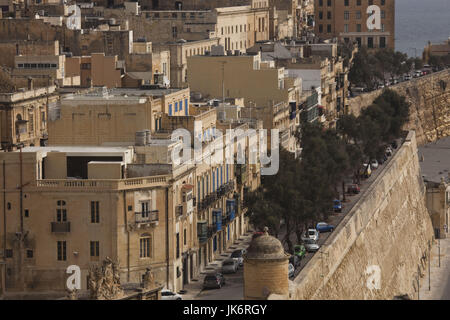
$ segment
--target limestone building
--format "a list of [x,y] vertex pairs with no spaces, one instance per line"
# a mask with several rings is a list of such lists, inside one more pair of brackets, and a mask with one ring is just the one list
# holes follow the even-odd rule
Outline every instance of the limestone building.
[[274,63],[261,61],[261,54],[251,55],[224,55],[219,45],[211,54],[199,56],[188,57],[188,81],[192,92],[200,92],[204,97],[215,98],[244,98],[246,108],[242,110],[242,116],[262,120],[264,129],[280,129],[280,141],[283,147],[292,152],[296,152],[297,147],[294,135],[296,128],[299,124],[299,114],[297,110],[301,95],[301,79],[285,76],[285,68],[275,68]]
[[80,87],[100,86],[104,86],[108,88],[122,87],[122,76],[124,73],[124,63],[120,63],[117,56],[107,56],[103,53],[94,53],[89,56],[66,57],[65,62],[65,74],[68,76],[80,76]]
[[[361,46],[365,46],[369,48],[395,48],[395,0],[315,0],[315,34],[322,39],[338,38],[342,42],[356,42]],[[369,16],[367,12],[368,7],[374,5],[379,8],[380,24],[380,29],[369,30],[367,23]]]
[[162,128],[161,123],[163,113],[173,116],[189,114],[189,104],[190,98],[189,89],[136,89],[118,88],[110,90],[103,88],[94,88],[91,93],[71,94],[63,97],[60,103],[49,110],[49,145],[101,145],[115,143],[133,143],[137,131],[148,130],[154,132]]
[[43,87],[34,89],[32,86],[32,80],[29,85],[25,90],[8,93],[0,93],[0,121],[1,143],[2,149],[10,150],[17,145],[33,145],[38,146],[46,143],[48,136],[48,110],[52,108],[59,100],[59,96],[57,95],[55,86]]
[[426,189],[425,199],[427,208],[430,215],[436,238],[445,238],[449,237],[450,207],[450,175],[448,172],[450,168],[450,138],[446,137],[432,143],[427,144],[418,148],[418,153],[421,170]]

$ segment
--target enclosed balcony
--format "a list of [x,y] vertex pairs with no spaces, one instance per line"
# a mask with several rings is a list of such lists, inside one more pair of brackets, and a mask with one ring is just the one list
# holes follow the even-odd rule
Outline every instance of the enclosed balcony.
[[138,227],[145,227],[154,226],[158,225],[159,219],[159,211],[157,210],[151,210],[153,211],[137,212],[135,214],[135,222]]
[[54,233],[66,233],[70,232],[70,222],[51,222],[51,232]]

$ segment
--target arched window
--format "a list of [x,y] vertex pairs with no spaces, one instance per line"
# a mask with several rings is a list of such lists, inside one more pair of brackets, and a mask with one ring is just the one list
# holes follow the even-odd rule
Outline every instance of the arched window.
[[57,222],[67,222],[67,217],[66,202],[63,200],[58,200],[57,203]]

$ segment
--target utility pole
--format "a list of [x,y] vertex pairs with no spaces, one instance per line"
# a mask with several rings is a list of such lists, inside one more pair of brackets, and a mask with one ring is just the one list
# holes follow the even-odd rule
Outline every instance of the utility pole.
[[430,239],[428,243],[429,245],[429,252],[428,263],[429,261],[428,265],[429,277],[428,276],[429,280],[429,291],[431,291],[431,270],[430,272],[431,266],[431,244]]
[[420,294],[419,296],[420,290],[420,268],[418,265],[417,280],[418,296],[418,300],[420,300]]

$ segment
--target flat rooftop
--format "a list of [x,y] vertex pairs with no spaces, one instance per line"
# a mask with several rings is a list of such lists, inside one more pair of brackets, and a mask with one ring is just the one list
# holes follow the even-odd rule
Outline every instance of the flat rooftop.
[[[27,152],[31,153],[36,152],[42,152],[46,153],[51,152],[57,152],[66,153],[67,156],[72,156],[95,155],[108,156],[115,155],[119,156],[131,149],[129,147],[117,146],[47,146],[45,147],[35,146],[33,147],[26,147],[22,149],[22,152]],[[19,153],[19,150],[14,151]]]
[[418,148],[419,163],[422,171],[422,175],[425,181],[440,183],[442,178],[444,178],[446,182],[450,181],[449,177],[450,167],[450,137],[445,137],[435,142],[427,144]]
[[156,89],[123,88],[105,89],[107,88],[97,88],[96,90],[89,92],[69,94],[62,99],[62,103],[69,103],[72,101],[78,101],[76,102],[85,101],[94,102],[107,100],[110,102],[114,101],[115,102],[124,103],[128,102],[133,103],[145,103],[148,97],[159,97],[171,94],[185,89],[174,88],[162,89],[154,88]]

